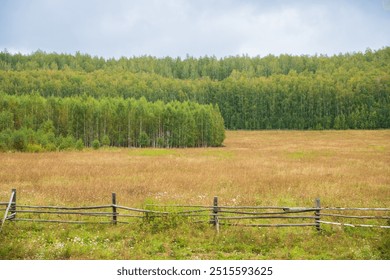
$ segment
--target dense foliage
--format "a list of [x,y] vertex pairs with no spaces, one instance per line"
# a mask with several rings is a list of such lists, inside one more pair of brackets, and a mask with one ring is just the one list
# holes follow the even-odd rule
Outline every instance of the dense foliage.
[[155,102],[147,102],[145,98],[138,99],[106,98],[97,99],[86,96],[61,98],[57,97],[51,97],[45,98],[37,94],[17,96],[0,94],[0,150],[9,150],[32,151],[64,149],[81,149],[85,145],[97,149],[101,146],[146,147],[191,147],[220,146],[225,138],[223,120],[217,106],[209,105],[201,105],[191,102],[180,102],[174,101],[165,104],[161,101]]
[[[229,129],[367,129],[390,128],[390,47],[375,51],[368,50],[364,53],[344,54],[330,57],[324,56],[295,56],[287,55],[259,57],[236,56],[219,59],[215,57],[157,58],[148,56],[116,59],[105,59],[78,53],[74,55],[37,52],[30,55],[11,54],[6,51],[0,53],[0,91],[8,95],[28,95],[36,93],[46,98],[59,97],[88,98],[93,97],[103,104],[106,97],[115,100],[144,97],[149,102],[161,101],[165,103],[176,101],[218,105],[224,120],[225,127]],[[110,134],[110,140],[126,145],[123,141]],[[92,137],[83,137],[84,141],[90,143]],[[137,141],[130,140],[138,145],[139,135],[135,132]],[[152,138],[149,132],[144,131]]]

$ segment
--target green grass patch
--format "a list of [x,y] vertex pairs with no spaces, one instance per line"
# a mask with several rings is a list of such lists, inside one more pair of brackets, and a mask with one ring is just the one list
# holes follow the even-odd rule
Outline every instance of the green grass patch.
[[296,151],[298,152],[293,152],[288,154],[288,157],[292,159],[301,159],[306,157],[309,155],[305,152],[301,151]]
[[204,151],[202,151],[201,156],[210,157],[212,157],[220,159],[231,159],[234,157],[234,153],[232,151],[216,150],[212,149],[208,149]]
[[370,146],[371,149],[375,151],[382,152],[386,151],[386,147],[384,146],[376,145],[372,145],[374,146]]
[[178,152],[176,150],[168,149],[148,148],[142,148],[138,149],[133,149],[129,151],[129,155],[132,156],[140,156],[151,157],[170,156],[174,156],[178,155]]
[[300,151],[289,152],[288,151],[287,156],[289,159],[298,160],[307,160],[316,159],[320,157],[329,157],[334,155],[335,154],[329,151],[314,151],[306,150],[302,150]]
[[130,225],[89,225],[39,224],[19,222],[6,224],[0,240],[0,259],[147,259],[299,259],[390,259],[390,231],[377,229],[349,229],[338,227],[323,226],[323,230],[320,234],[313,228],[245,228],[222,226],[218,235],[212,226],[204,223],[193,223],[185,218],[174,217],[167,219],[162,218],[140,221]]

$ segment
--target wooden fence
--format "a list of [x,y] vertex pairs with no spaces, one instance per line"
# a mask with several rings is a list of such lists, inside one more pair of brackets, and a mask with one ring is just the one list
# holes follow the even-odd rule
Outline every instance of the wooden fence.
[[[1,224],[0,231],[6,221],[15,222],[23,221],[32,222],[87,224],[93,223],[100,224],[126,224],[142,220],[149,221],[158,218],[165,219],[171,217],[183,217],[195,223],[207,223],[213,225],[218,233],[221,226],[262,227],[312,227],[321,232],[321,224],[352,227],[364,227],[390,229],[390,208],[355,208],[333,207],[321,207],[319,198],[315,199],[313,207],[264,206],[225,206],[219,204],[218,197],[214,197],[213,204],[209,206],[201,205],[155,205],[149,204],[143,209],[128,207],[117,204],[116,194],[112,192],[111,204],[104,205],[76,207],[54,206],[37,206],[17,204],[16,189],[12,189],[9,202],[0,202],[0,207],[5,207],[4,217]],[[358,220],[365,220],[364,224],[352,222]]]

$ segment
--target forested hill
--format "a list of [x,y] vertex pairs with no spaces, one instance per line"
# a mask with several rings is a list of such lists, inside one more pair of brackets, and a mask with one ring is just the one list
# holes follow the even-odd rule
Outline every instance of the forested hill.
[[37,52],[30,55],[12,54],[5,51],[0,53],[0,91],[8,95],[22,95],[36,93],[45,97],[54,97],[89,96],[99,99],[104,97],[117,98],[138,98],[145,97],[147,101],[153,102],[160,100],[166,103],[172,101],[188,101],[219,106],[226,128],[231,129],[365,129],[390,128],[390,47],[375,51],[368,50],[364,53],[342,54],[334,56],[295,56],[287,55],[259,57],[236,56],[219,59],[215,57],[155,58],[150,56],[114,59],[105,59],[78,53],[73,55]]
[[114,59],[105,59],[97,56],[93,57],[87,54],[76,53],[75,55],[50,53],[38,51],[30,55],[11,54],[6,51],[0,52],[0,70],[10,70],[14,71],[29,70],[74,70],[82,72],[91,72],[100,70],[120,72],[124,71],[134,73],[153,73],[164,77],[178,79],[196,79],[204,77],[220,81],[229,77],[233,71],[244,72],[251,77],[267,77],[278,74],[287,75],[290,71],[294,71],[298,74],[302,73],[311,74],[327,73],[332,74],[336,72],[341,68],[348,72],[356,70],[370,71],[374,68],[378,70],[384,70],[389,67],[390,51],[390,46],[376,51],[368,50],[364,53],[342,54],[330,57],[321,55],[311,56],[301,55],[303,56],[282,55],[278,56],[270,55],[263,57],[233,56],[219,59],[215,57],[204,57],[196,58],[188,56],[184,59],[167,57],[159,58],[148,56]]

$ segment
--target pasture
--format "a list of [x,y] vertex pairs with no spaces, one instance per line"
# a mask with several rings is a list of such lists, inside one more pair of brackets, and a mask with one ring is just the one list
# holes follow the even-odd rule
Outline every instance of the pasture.
[[[11,188],[18,188],[18,203],[34,205],[89,205],[110,203],[111,192],[117,192],[120,205],[141,207],[148,203],[163,204],[190,204],[211,205],[213,196],[218,196],[222,205],[238,205],[313,206],[315,198],[320,197],[323,206],[357,207],[390,207],[390,130],[362,131],[344,131],[226,131],[225,147],[215,148],[160,149],[134,149],[106,148],[95,151],[91,150],[38,153],[0,153],[0,201],[8,201]],[[91,226],[81,225],[18,223],[6,222],[0,238],[0,259],[390,259],[390,229],[363,229],[326,226],[320,235],[313,228],[268,229],[226,228],[218,235],[207,225],[189,225],[184,222],[177,222],[163,226],[155,224]]]

